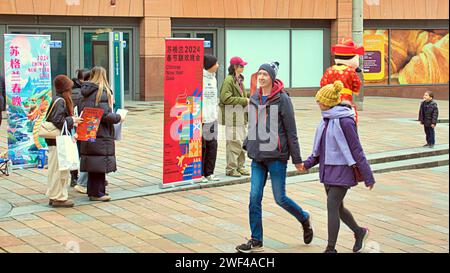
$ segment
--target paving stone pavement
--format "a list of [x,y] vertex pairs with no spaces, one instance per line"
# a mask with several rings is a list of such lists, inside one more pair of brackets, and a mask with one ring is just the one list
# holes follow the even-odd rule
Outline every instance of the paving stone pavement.
[[[113,201],[108,203],[94,203],[67,209],[48,209],[45,195],[47,175],[47,170],[27,169],[15,171],[8,177],[0,175],[0,206],[1,210],[24,209],[16,216],[3,218],[0,210],[0,252],[194,252],[234,252],[234,247],[244,241],[244,237],[249,237],[248,212],[249,184],[243,184],[179,192]],[[379,174],[375,175],[378,183],[374,191],[370,192],[361,186],[350,191],[346,199],[346,204],[361,224],[370,228],[371,236],[366,252],[448,252],[448,166],[436,168]],[[124,132],[124,141],[117,142],[118,172],[108,176],[110,193],[116,193],[131,189],[138,190],[162,182],[162,102],[129,102],[129,113]],[[422,146],[424,142],[423,128],[415,121],[420,100],[367,97],[360,118],[359,132],[366,154],[370,154]],[[265,195],[263,210],[266,252],[321,252],[326,244],[326,200],[323,186],[316,182],[288,183],[288,195],[299,202],[301,206],[313,213],[316,235],[312,245],[306,246],[301,243],[301,229],[294,219],[274,203],[269,182]],[[302,152],[302,156],[306,158],[311,150],[315,128],[320,119],[320,114],[312,98],[293,98]],[[346,226],[342,225],[337,249],[341,252],[351,252],[354,237]],[[448,143],[449,131],[448,122],[437,126],[437,144]],[[225,167],[225,146],[223,140],[220,144],[216,172],[222,177]],[[448,101],[438,101],[440,109],[440,118],[448,120]],[[6,148],[6,133],[0,129],[0,152]],[[84,197],[70,190],[71,197]]]
[[[234,253],[234,247],[249,237],[248,209],[249,183],[229,186],[171,193],[74,207],[5,218],[0,218],[0,252],[39,252],[64,253],[69,252],[144,253]],[[377,184],[372,192],[361,185],[350,190],[345,200],[345,206],[351,210],[360,225],[370,227],[370,236],[364,252],[396,253],[400,252],[427,253],[449,253],[449,199],[448,166],[436,168],[376,174]],[[312,213],[315,236],[311,245],[303,245],[300,224],[289,214],[275,204],[269,182],[266,188],[263,203],[264,244],[266,253],[313,253],[322,252],[326,245],[327,236],[326,217],[326,198],[323,186],[317,181],[301,183],[295,183],[287,185],[287,195]],[[344,253],[351,252],[354,238],[350,230],[342,223],[337,246],[338,251]]]
[[[160,184],[162,180],[163,164],[162,160],[163,102],[126,102],[129,111],[123,135],[124,140],[116,143],[118,171],[108,176],[109,188],[110,193],[119,193],[124,190],[137,189]],[[423,146],[425,138],[423,128],[416,122],[420,100],[410,99],[369,97],[365,97],[364,110],[360,112],[359,134],[366,154],[418,147]],[[47,170],[31,169],[16,170],[8,177],[0,175],[0,199],[16,207],[39,204],[44,204],[49,201],[45,197],[47,178]],[[293,97],[293,101],[296,112],[297,125],[302,154],[305,159],[310,154],[316,126],[320,120],[320,113],[313,98]],[[224,175],[226,162],[225,151],[225,141],[219,141],[219,145],[216,172],[220,176]],[[437,144],[448,143],[449,131],[448,122],[437,126],[436,132]],[[449,101],[438,101],[440,112],[440,118],[448,120],[449,110]],[[5,123],[0,131],[0,151],[4,151],[7,147]],[[70,190],[70,197],[79,198],[84,196]],[[224,131],[221,127],[219,133],[221,137]]]

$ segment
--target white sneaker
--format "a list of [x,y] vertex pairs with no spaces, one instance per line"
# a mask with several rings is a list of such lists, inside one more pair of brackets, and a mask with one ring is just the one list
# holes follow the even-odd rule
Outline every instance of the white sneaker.
[[206,183],[210,181],[205,177],[203,175],[200,181],[200,183]]
[[74,188],[77,192],[84,194],[87,194],[87,188],[79,185],[75,185]]
[[221,180],[213,175],[211,175],[206,178],[209,182],[215,181],[219,181]]

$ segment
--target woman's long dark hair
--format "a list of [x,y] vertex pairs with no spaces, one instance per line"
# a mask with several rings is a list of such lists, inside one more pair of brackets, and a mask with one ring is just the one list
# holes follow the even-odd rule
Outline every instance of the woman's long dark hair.
[[228,69],[228,75],[230,75],[235,76],[236,72],[235,65],[230,65]]
[[[230,65],[228,69],[228,75],[230,75],[234,77],[236,76],[236,70],[235,66],[237,65]],[[244,76],[241,74],[238,76],[243,80],[244,80]]]
[[65,101],[66,102],[66,106],[71,116],[75,115],[74,114],[74,107],[73,102],[71,97],[72,93],[72,90],[71,89],[64,91],[61,95],[62,97]]

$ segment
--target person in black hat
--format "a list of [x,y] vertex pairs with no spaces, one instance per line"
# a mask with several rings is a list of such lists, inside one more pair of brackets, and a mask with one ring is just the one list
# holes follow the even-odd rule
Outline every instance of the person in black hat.
[[218,121],[217,123],[218,115],[217,111],[218,101],[218,92],[216,74],[219,67],[218,61],[216,57],[211,55],[204,55],[203,85],[202,118],[203,121],[202,148],[202,182],[205,183],[219,180],[214,174],[217,155],[217,149],[218,145],[217,141],[218,133]]

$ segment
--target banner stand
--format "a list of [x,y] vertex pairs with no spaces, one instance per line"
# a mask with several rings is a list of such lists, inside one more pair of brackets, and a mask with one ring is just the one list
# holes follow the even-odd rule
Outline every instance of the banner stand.
[[164,134],[163,167],[163,180],[159,188],[172,188],[185,185],[192,185],[199,182],[202,177],[202,107],[203,85],[203,67],[204,39],[187,39],[168,38],[165,40],[164,93]]
[[45,139],[39,137],[39,130],[41,125],[44,120],[51,101],[52,91],[50,51],[50,35],[8,34],[4,34],[4,57],[6,98],[8,117],[8,157],[11,162],[11,169],[20,169],[37,167],[38,163],[40,151],[48,148]]

